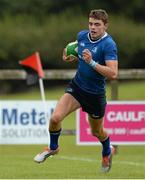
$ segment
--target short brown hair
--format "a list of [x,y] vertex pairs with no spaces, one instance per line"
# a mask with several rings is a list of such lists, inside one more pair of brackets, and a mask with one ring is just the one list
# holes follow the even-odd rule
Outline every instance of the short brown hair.
[[96,10],[91,10],[89,16],[90,17],[94,18],[95,19],[101,20],[105,23],[104,24],[108,23],[108,15],[106,11],[102,9],[94,9]]

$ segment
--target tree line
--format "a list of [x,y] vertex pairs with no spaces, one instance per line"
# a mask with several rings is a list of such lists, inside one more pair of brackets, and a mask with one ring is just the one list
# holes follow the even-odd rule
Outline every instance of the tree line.
[[80,30],[88,28],[88,14],[91,9],[96,9],[100,8],[104,9],[108,12],[110,24],[108,31],[116,41],[118,46],[119,60],[119,64],[120,68],[145,68],[145,35],[144,31],[145,27],[144,21],[145,15],[145,4],[143,0],[130,0],[126,1],[116,0],[111,0],[107,1],[103,0],[91,0],[93,1],[85,0],[58,0],[60,1],[52,0],[27,0],[23,1],[13,0],[1,0],[0,13],[0,69],[12,68],[15,69],[19,68],[18,61],[30,55],[36,51],[40,52],[40,55],[45,69],[49,69],[56,68],[60,69],[65,68],[75,68],[76,64],[66,64],[61,60],[63,48],[65,47],[67,43],[75,40],[77,34]]

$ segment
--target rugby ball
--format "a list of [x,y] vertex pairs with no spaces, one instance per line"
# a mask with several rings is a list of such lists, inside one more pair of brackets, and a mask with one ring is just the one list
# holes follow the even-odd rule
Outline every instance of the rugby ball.
[[72,42],[71,41],[68,45],[67,43],[66,50],[66,55],[69,56],[71,55],[75,57],[78,57],[78,42],[76,41]]

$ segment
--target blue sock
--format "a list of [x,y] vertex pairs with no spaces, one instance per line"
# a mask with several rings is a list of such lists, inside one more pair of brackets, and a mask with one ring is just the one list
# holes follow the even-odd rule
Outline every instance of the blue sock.
[[61,133],[61,129],[57,131],[49,131],[50,135],[50,149],[53,150],[57,149],[58,145],[58,140]]
[[102,141],[100,141],[102,144],[103,148],[102,152],[102,156],[107,156],[111,153],[110,142],[109,136],[106,140]]

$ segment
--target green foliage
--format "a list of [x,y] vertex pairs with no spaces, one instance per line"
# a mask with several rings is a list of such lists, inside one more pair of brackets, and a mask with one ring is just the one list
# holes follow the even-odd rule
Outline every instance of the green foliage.
[[65,10],[77,8],[80,12],[87,13],[91,10],[89,9],[103,8],[110,12],[118,15],[122,15],[122,14],[128,17],[141,22],[144,22],[145,14],[145,5],[144,0],[130,0],[126,1],[118,0],[108,0],[110,1],[102,0],[78,0],[58,0],[60,1],[54,0],[26,0],[22,2],[23,1],[13,0],[1,0],[0,13],[1,17],[8,13],[12,15],[25,14],[33,15],[39,17],[44,15],[57,14],[64,12]]
[[128,19],[121,17],[112,16],[110,19],[110,26],[109,31],[113,36],[116,41],[118,46],[119,58],[120,59],[119,64],[120,68],[145,68],[145,60],[144,62],[145,56],[145,35],[144,31],[145,29],[145,25],[143,24],[137,24],[134,22]]
[[[88,20],[87,16],[81,15],[78,14],[77,19],[73,17],[75,9],[70,11],[66,11],[59,15],[50,15],[44,18],[39,19],[34,16],[23,15],[12,16],[8,15],[3,18],[0,22],[0,54],[1,68],[19,68],[18,61],[27,57],[36,51],[40,52],[41,58],[45,69],[56,68],[75,68],[77,64],[73,63],[68,64],[62,61],[62,52],[67,43],[76,40],[76,35],[80,30],[88,28]],[[144,32],[145,26],[144,24],[137,24],[125,18],[117,16],[110,16],[110,23],[109,32],[117,42],[119,53],[119,62],[120,68],[141,68],[145,67],[145,61],[144,63],[145,55],[145,36]]]
[[110,26],[109,31],[116,41],[118,46],[119,54],[119,64],[120,68],[145,68],[145,32],[144,34],[145,25],[138,22],[144,22],[145,12],[144,10],[145,4],[143,0],[127,0],[129,1],[113,0],[108,1],[102,0],[79,0],[62,0],[58,1],[50,0],[26,0],[23,2],[16,0],[1,0],[0,13],[0,61],[1,63],[0,68],[20,68],[18,61],[30,55],[36,51],[39,51],[43,62],[43,66],[45,69],[49,68],[75,68],[77,64],[73,63],[68,64],[62,61],[62,52],[67,43],[75,40],[78,32],[83,29],[87,29],[88,14],[91,9],[101,8],[106,9],[110,16]]
[[[66,63],[62,62],[62,53],[63,49],[69,41],[76,40],[76,34],[79,29],[78,22],[81,26],[83,21],[81,15],[79,22],[72,18],[68,11],[60,16],[50,16],[46,18],[43,22],[38,22],[35,17],[29,16],[17,16],[13,17],[9,16],[6,16],[3,21],[0,22],[0,50],[1,68],[19,68],[18,63],[19,60],[24,58],[30,55],[35,51],[39,51],[44,63],[45,68],[58,67],[60,68],[66,66]],[[71,63],[70,67],[73,65]]]

